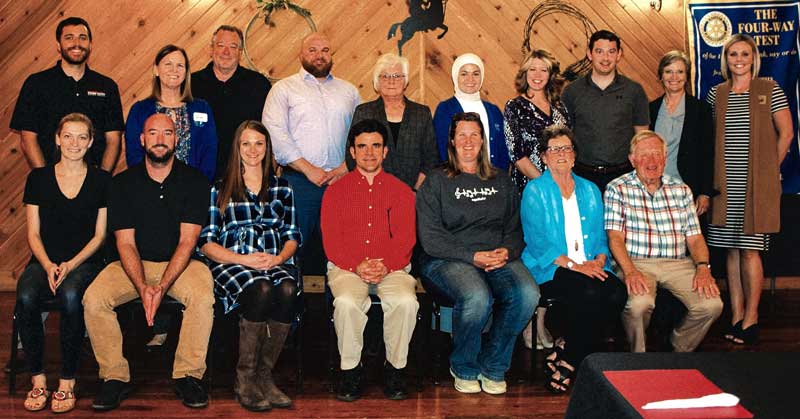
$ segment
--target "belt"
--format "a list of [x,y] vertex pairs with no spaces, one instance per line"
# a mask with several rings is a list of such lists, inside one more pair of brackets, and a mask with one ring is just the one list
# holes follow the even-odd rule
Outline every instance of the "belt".
[[633,169],[629,162],[625,162],[620,164],[614,165],[604,165],[594,166],[581,163],[576,161],[574,166],[578,169],[582,171],[589,172],[597,174],[607,174],[627,172]]

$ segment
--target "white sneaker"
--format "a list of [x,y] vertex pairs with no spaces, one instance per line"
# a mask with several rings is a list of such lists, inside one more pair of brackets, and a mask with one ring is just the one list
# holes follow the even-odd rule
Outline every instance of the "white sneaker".
[[456,390],[462,393],[480,393],[481,387],[479,381],[475,380],[468,380],[462,379],[457,377],[450,368],[450,373],[454,380],[454,386]]
[[483,391],[489,394],[496,395],[502,394],[506,393],[507,389],[507,385],[505,381],[495,381],[487,378],[479,374],[478,376],[478,380]]

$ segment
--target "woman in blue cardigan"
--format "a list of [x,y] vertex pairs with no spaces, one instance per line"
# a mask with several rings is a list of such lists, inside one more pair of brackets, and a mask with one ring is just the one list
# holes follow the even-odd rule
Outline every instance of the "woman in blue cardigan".
[[488,140],[486,144],[490,157],[491,164],[504,172],[508,170],[510,162],[509,154],[504,133],[504,125],[503,114],[497,106],[480,98],[480,91],[484,78],[484,62],[476,55],[469,52],[460,56],[454,61],[451,71],[455,92],[455,96],[440,103],[435,110],[433,121],[441,161],[447,161],[447,145],[449,141],[449,129],[453,115],[463,112],[476,112],[480,117]]
[[586,355],[594,351],[602,342],[604,326],[618,318],[627,300],[626,286],[610,271],[609,252],[603,217],[603,202],[598,188],[591,182],[572,173],[576,155],[572,130],[563,126],[551,126],[544,130],[539,150],[547,169],[540,177],[529,181],[524,191],[521,206],[521,217],[526,245],[521,258],[539,285],[543,298],[556,298],[567,307],[567,326],[564,340],[547,359],[545,369],[546,376],[545,387],[555,393],[564,393],[571,384],[575,369]]
[[175,158],[199,170],[208,178],[209,182],[214,181],[218,138],[211,108],[208,103],[200,99],[194,99],[191,94],[189,61],[185,51],[181,48],[174,45],[167,45],[159,50],[155,59],[151,95],[146,99],[139,101],[133,105],[128,115],[125,132],[126,150],[126,164],[130,167],[139,163],[144,159],[145,151],[141,144],[140,136],[146,119],[155,113],[163,113],[168,115],[174,120],[178,140],[175,151]]

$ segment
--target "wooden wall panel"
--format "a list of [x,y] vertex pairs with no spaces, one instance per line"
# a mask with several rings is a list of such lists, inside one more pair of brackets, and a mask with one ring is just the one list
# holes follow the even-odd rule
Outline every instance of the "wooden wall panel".
[[[209,62],[211,33],[222,23],[246,27],[256,9],[254,0],[132,0],[107,2],[96,0],[3,0],[0,4],[0,120],[0,288],[8,290],[30,256],[25,242],[24,209],[21,203],[22,191],[28,168],[18,147],[18,138],[8,127],[19,89],[27,75],[51,67],[58,58],[54,34],[57,22],[67,16],[82,16],[90,22],[94,37],[90,66],[116,80],[120,88],[125,113],[135,101],[149,94],[153,58],[157,49],[168,43],[180,44],[188,51],[193,71],[203,67]],[[485,97],[502,108],[506,101],[514,96],[513,80],[520,62],[525,23],[531,10],[542,2],[538,0],[449,0],[446,5],[445,23],[450,29],[444,38],[437,39],[440,29],[418,34],[404,46],[404,54],[411,62],[411,76],[407,94],[413,100],[423,102],[432,108],[453,94],[450,68],[455,57],[463,52],[475,52],[486,62]],[[407,1],[401,0],[295,0],[297,4],[310,9],[317,27],[332,39],[334,51],[334,74],[350,81],[358,87],[364,100],[372,100],[377,96],[372,88],[372,65],[381,53],[396,51],[396,38],[387,41],[389,26],[408,17]],[[624,57],[620,67],[627,76],[640,81],[651,99],[662,91],[653,74],[658,60],[665,51],[685,46],[683,0],[664,0],[662,12],[651,10],[648,0],[573,0],[572,4],[590,18],[597,28],[609,28],[623,37]],[[299,42],[309,31],[304,19],[282,9],[273,15],[273,25],[267,28],[259,18],[249,35],[249,52],[256,65],[274,77],[284,77],[297,71]],[[535,47],[549,49],[562,62],[562,68],[585,56],[586,40],[580,23],[565,14],[546,16],[536,24],[532,38]]]

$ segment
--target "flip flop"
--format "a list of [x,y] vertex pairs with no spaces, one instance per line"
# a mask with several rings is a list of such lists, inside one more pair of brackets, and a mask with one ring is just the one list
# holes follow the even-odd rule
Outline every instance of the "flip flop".
[[76,402],[75,395],[73,391],[63,391],[59,390],[52,394],[51,405],[51,411],[54,413],[65,413],[70,411],[74,409]]
[[51,393],[44,388],[34,388],[28,392],[27,397],[24,403],[24,408],[29,411],[33,412],[43,410],[46,406]]

